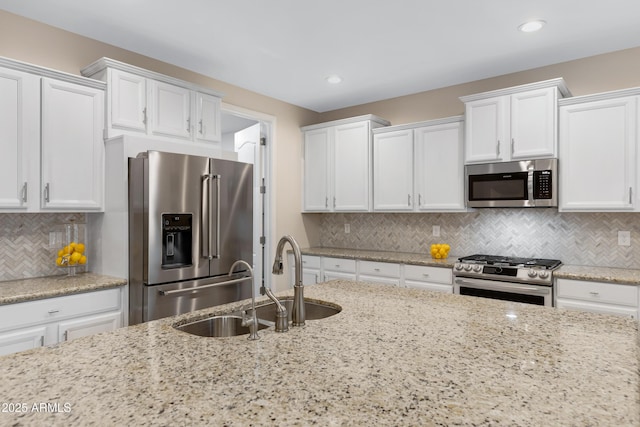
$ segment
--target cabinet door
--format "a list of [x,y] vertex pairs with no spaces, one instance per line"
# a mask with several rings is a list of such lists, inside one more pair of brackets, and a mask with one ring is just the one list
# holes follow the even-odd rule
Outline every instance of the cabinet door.
[[122,326],[122,312],[115,312],[83,317],[66,321],[60,322],[58,326],[58,342],[70,341],[74,339],[99,333],[112,331]]
[[636,97],[625,97],[617,99],[587,102],[580,104],[561,106],[560,111],[560,168],[559,209],[566,211],[570,210],[601,211],[633,210],[632,196],[636,166],[636,120],[637,101]]
[[480,163],[494,161],[510,160],[507,150],[508,124],[507,118],[509,102],[509,96],[497,97],[467,102],[465,106],[465,163]]
[[191,101],[191,93],[188,89],[161,82],[150,80],[151,92],[150,97],[152,101],[151,110],[152,119],[150,125],[151,132],[156,135],[171,136],[189,139],[191,136],[191,120],[190,115]]
[[333,172],[333,190],[334,194],[333,207],[334,211],[368,211],[370,207],[370,187],[369,182],[371,178],[371,152],[370,148],[371,138],[369,122],[359,122],[357,123],[341,125],[334,128],[333,160],[334,167]]
[[413,129],[375,134],[373,141],[373,167],[374,211],[405,211],[413,209],[413,146]]
[[304,158],[303,211],[330,211],[329,176],[329,158],[330,136],[330,129],[326,128],[304,132]]
[[220,98],[207,94],[198,92],[195,94],[196,108],[196,132],[195,130],[196,139],[205,142],[217,142],[221,140],[220,108],[221,104]]
[[42,162],[41,183],[43,192],[42,207],[46,209],[100,210],[103,205],[103,168],[104,156],[103,131],[104,91],[66,82],[45,78],[42,81],[42,119],[41,156]]
[[30,180],[30,172],[38,172],[39,158],[37,148],[40,127],[39,120],[39,77],[29,74],[7,69],[0,69],[0,153],[0,209],[26,209],[30,190],[37,195],[37,180]]
[[553,87],[511,95],[511,158],[514,160],[526,158],[557,157],[556,121],[557,111],[557,89]]
[[123,71],[112,69],[110,72],[110,84],[108,89],[110,93],[110,113],[111,127],[114,128],[138,132],[146,133],[147,117],[147,95],[146,78]]
[[35,328],[21,329],[16,331],[12,331],[4,333],[0,333],[0,355],[5,355],[44,346],[46,333],[46,326],[33,327]]
[[464,200],[464,169],[462,157],[463,149],[463,128],[461,122],[425,127],[414,130],[416,202],[419,210],[427,211],[448,210],[461,210],[465,209]]

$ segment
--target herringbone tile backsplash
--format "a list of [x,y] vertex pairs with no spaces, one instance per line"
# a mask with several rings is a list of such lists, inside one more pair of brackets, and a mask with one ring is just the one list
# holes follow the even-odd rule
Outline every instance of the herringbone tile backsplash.
[[71,221],[81,224],[87,223],[85,214],[70,213],[66,214],[0,214],[0,280],[9,280],[44,276],[66,274],[66,270],[55,267],[56,254],[60,247],[49,248],[49,232],[63,231],[63,224]]
[[[451,245],[451,256],[463,256],[478,253],[511,256],[549,258],[559,259],[566,264],[604,266],[630,268],[640,268],[640,213],[560,213],[555,209],[479,209],[468,213],[440,213],[418,214],[385,213],[363,214],[323,214],[321,220],[320,246],[329,247],[427,253],[431,243],[447,243]],[[631,246],[618,246],[618,231],[631,231]],[[441,237],[432,237],[432,228],[435,224],[440,226]],[[350,224],[350,233],[344,233],[346,223]]]

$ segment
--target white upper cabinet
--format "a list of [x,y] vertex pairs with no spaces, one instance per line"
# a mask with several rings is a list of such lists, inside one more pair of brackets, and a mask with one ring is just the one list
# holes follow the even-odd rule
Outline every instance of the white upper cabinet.
[[104,114],[104,91],[71,83],[45,78],[42,81],[42,138],[41,143],[42,171],[41,175],[43,192],[42,209],[62,209],[99,210],[103,208],[104,166],[103,122]]
[[37,200],[39,163],[36,149],[40,133],[39,112],[39,76],[6,68],[0,68],[0,153],[0,209],[15,209],[19,211],[27,210],[30,199]]
[[103,209],[104,161],[103,133],[104,129],[104,83],[0,57],[0,150],[0,212],[76,211],[99,211]]
[[560,105],[560,164],[559,211],[627,211],[638,210],[637,195],[637,185],[638,105],[640,90],[633,91],[619,91],[606,94],[578,97],[565,100]]
[[483,163],[557,157],[557,106],[558,98],[571,95],[561,78],[463,97],[459,98],[465,103],[465,163]]
[[374,131],[373,157],[374,191],[374,211],[391,211],[395,212],[408,211],[464,211],[464,173],[462,156],[463,152],[463,122],[461,116],[418,123],[381,128]]
[[388,126],[389,122],[373,115],[368,115],[308,126],[302,128],[304,136],[303,171],[303,212],[366,212],[371,210],[371,159],[372,129],[383,126]]
[[374,211],[408,211],[413,210],[413,162],[414,154],[413,129],[408,129],[374,134],[373,149],[373,165]]
[[107,58],[102,58],[81,70],[83,75],[101,80],[108,83],[106,108],[107,132],[109,138],[125,134],[142,134],[152,136],[157,138],[207,143],[219,143],[221,139],[220,118],[221,94],[207,88]]
[[456,117],[446,120],[434,121],[429,125],[414,129],[415,159],[415,205],[417,211],[460,211],[465,210],[464,193],[464,172],[463,159],[464,125],[461,117]]

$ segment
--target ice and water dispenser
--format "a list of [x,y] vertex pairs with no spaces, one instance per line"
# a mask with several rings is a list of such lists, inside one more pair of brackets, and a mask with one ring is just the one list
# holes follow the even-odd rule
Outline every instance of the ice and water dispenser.
[[163,226],[162,233],[162,240],[163,244],[162,255],[162,269],[168,269],[179,268],[189,266],[193,264],[192,259],[192,214],[181,213],[179,214],[162,214],[162,222]]

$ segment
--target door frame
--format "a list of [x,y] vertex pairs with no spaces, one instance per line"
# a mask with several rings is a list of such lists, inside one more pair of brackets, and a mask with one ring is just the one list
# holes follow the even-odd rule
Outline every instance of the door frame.
[[[274,162],[276,146],[275,139],[276,117],[271,115],[230,104],[222,101],[221,111],[232,115],[256,121],[260,124],[260,139],[265,138],[267,144],[263,145],[258,140],[259,154],[254,161],[254,169],[256,164],[262,165],[262,174],[266,191],[264,195],[264,212],[260,211],[258,214],[264,214],[264,229],[254,229],[254,250],[259,261],[264,250],[261,265],[254,265],[255,286],[258,291],[262,283],[275,291],[272,286],[272,279],[270,262],[273,258],[273,250],[276,220],[275,209],[275,195]],[[260,236],[265,236],[264,249],[260,243]],[[259,210],[263,206],[258,206]]]

